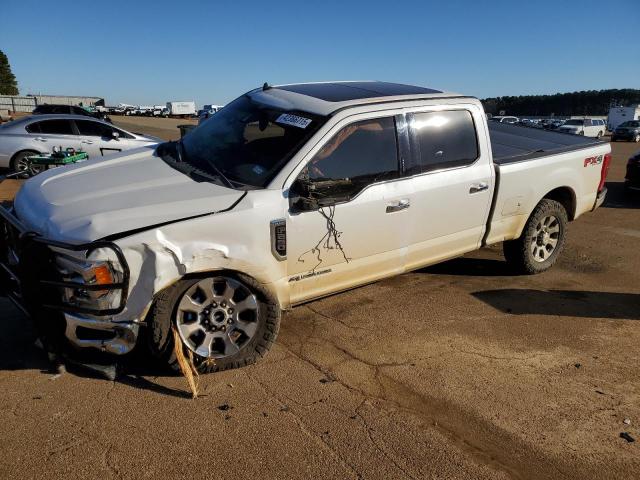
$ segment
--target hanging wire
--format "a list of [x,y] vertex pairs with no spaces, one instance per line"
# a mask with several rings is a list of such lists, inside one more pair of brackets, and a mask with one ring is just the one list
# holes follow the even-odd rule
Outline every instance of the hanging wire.
[[[347,263],[352,259],[347,256],[341,243],[340,238],[343,232],[339,231],[336,226],[334,219],[335,211],[335,205],[326,207],[319,207],[318,211],[322,217],[326,220],[326,232],[315,245],[314,247],[304,252],[299,256],[298,261],[304,263],[304,261],[302,257],[309,253],[315,254],[317,263],[311,270],[312,273],[323,263],[322,252],[324,250],[329,250],[338,249]],[[329,212],[325,211],[326,208]]]

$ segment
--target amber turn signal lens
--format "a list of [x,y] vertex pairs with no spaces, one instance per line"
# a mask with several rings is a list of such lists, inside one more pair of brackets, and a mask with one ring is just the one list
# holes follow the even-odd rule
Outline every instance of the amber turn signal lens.
[[110,269],[107,265],[100,265],[95,267],[94,271],[95,275],[95,283],[100,285],[104,284],[108,284],[115,283]]

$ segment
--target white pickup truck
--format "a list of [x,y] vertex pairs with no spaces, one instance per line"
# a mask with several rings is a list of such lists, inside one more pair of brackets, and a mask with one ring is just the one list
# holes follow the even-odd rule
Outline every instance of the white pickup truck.
[[303,302],[459,256],[487,245],[503,242],[506,259],[520,272],[540,273],[554,265],[565,243],[568,223],[603,203],[611,146],[593,139],[487,121],[481,103],[475,98],[426,88],[380,82],[334,82],[260,87],[238,98],[182,139],[68,167],[48,171],[26,182],[9,209],[1,209],[0,252],[5,292],[28,314],[48,326],[58,322],[68,343],[77,348],[92,347],[115,354],[129,353],[140,337],[159,358],[174,366],[172,327],[203,372],[247,365],[266,353],[276,338],[282,312]]

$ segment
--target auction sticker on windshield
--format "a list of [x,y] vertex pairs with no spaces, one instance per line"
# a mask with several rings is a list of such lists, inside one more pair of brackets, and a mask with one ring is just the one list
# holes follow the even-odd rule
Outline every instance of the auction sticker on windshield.
[[293,126],[304,129],[310,124],[312,120],[302,117],[296,115],[288,114],[282,114],[277,118],[276,122],[279,123]]

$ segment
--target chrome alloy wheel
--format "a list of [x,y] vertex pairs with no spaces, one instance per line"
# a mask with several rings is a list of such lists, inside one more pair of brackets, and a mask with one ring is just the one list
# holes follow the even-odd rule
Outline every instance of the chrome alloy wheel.
[[29,161],[28,157],[23,157],[17,161],[16,166],[16,170],[29,177],[34,176],[44,171],[44,167],[41,165],[35,165],[30,161]]
[[176,323],[180,337],[187,347],[201,357],[219,359],[235,354],[248,344],[258,330],[259,306],[257,298],[244,284],[232,278],[226,277],[213,277],[201,280],[186,291],[178,303],[176,315]]
[[536,230],[530,244],[531,252],[535,261],[539,262],[543,262],[549,258],[555,250],[558,243],[560,232],[560,225],[558,219],[554,216],[547,216],[540,221],[536,227]]

